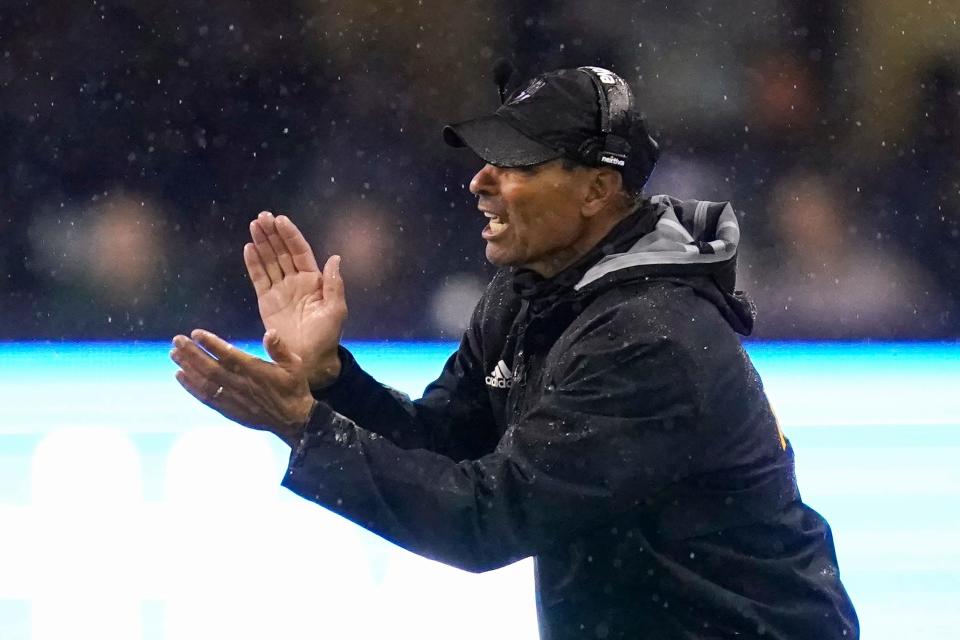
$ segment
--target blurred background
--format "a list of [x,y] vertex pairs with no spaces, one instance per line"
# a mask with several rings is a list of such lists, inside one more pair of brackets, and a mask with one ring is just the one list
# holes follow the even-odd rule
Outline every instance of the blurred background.
[[760,312],[755,336],[768,339],[954,339],[960,334],[958,241],[960,229],[960,0],[874,0],[844,3],[815,0],[616,2],[398,0],[394,1],[280,0],[271,3],[149,0],[71,3],[48,0],[3,0],[0,17],[0,339],[162,339],[200,325],[232,338],[258,337],[262,330],[241,257],[248,221],[263,209],[287,213],[303,227],[320,256],[342,253],[351,315],[347,338],[455,339],[492,271],[483,258],[482,220],[465,185],[481,163],[468,152],[445,148],[438,133],[443,124],[488,112],[499,104],[490,69],[499,56],[511,57],[523,77],[554,67],[593,64],[612,68],[630,81],[665,152],[647,192],[734,202],[745,230],[739,287],[753,294]]
[[[738,286],[754,296],[760,317],[747,347],[797,454],[803,499],[827,517],[835,532],[840,566],[868,639],[953,638],[960,623],[960,466],[960,161],[960,0],[680,0],[673,1],[441,0],[108,1],[0,0],[0,639],[372,637],[467,638],[536,638],[530,560],[478,577],[413,556],[278,487],[289,451],[271,436],[239,429],[181,391],[167,356],[170,336],[200,325],[257,352],[262,329],[241,256],[250,221],[261,209],[289,214],[304,230],[320,258],[341,253],[351,315],[345,337],[365,367],[383,381],[415,396],[438,373],[492,272],[483,255],[482,219],[466,187],[480,160],[441,143],[442,124],[490,112],[499,104],[490,69],[501,55],[513,59],[520,79],[548,69],[588,64],[609,67],[630,81],[664,152],[647,192],[735,203],[744,233]],[[477,619],[476,601],[495,614]]]

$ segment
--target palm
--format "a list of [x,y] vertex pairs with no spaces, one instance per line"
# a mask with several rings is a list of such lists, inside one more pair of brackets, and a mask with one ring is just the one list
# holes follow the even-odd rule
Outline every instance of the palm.
[[286,342],[292,351],[301,357],[332,341],[336,344],[339,339],[339,323],[331,316],[329,305],[325,305],[322,294],[322,276],[315,272],[303,272],[286,276],[280,282],[275,284],[263,295],[258,297],[258,306],[265,329],[275,329],[282,340]]
[[302,234],[286,216],[274,218],[272,214],[264,213],[251,223],[251,234],[255,242],[244,247],[244,259],[258,298],[258,306],[265,329],[273,329],[292,352],[301,357],[312,382],[321,383],[330,373],[331,367],[338,368],[337,348],[346,314],[346,307],[339,271],[339,259],[331,258],[320,272],[312,251]]

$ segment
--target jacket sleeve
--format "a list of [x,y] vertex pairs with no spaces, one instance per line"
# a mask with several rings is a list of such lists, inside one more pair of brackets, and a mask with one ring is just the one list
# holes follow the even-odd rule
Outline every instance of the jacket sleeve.
[[674,344],[660,339],[627,346],[600,327],[567,352],[561,375],[547,385],[539,402],[505,433],[494,451],[477,459],[457,461],[427,450],[405,450],[319,403],[300,444],[294,449],[283,485],[301,496],[318,503],[415,553],[470,571],[492,570],[529,556],[584,529],[594,528],[637,505],[689,471],[689,437],[696,421],[689,385]]
[[360,367],[348,350],[340,348],[341,374],[336,383],[324,389],[314,391],[314,396],[340,414],[363,426],[367,431],[384,437],[403,449],[426,449],[457,460],[479,457],[493,450],[497,441],[488,393],[483,382],[479,319],[485,301],[481,300],[474,312],[474,317],[456,352],[449,357],[439,377],[427,387],[420,399],[413,401],[406,395],[377,381]]

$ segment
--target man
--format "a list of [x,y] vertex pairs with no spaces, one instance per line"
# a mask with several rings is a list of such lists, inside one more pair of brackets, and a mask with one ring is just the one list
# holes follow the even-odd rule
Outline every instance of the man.
[[468,147],[487,162],[469,183],[485,218],[486,257],[500,268],[476,308],[469,328],[438,379],[414,402],[369,377],[339,343],[346,310],[338,257],[329,258],[321,273],[308,244],[289,218],[264,213],[251,223],[252,242],[243,251],[266,329],[265,346],[275,365],[240,352],[207,331],[174,338],[178,380],[197,398],[242,424],[276,433],[294,448],[283,485],[418,554],[471,571],[487,571],[534,555],[541,638],[856,638],[857,618],[839,579],[830,529],[821,517],[801,502],[795,481],[792,449],[781,434],[759,379],[734,332],[750,333],[753,308],[734,288],[738,225],[730,204],[639,196],[658,154],[624,80],[606,70],[588,67],[543,74],[515,93],[493,115],[445,128],[447,143]]

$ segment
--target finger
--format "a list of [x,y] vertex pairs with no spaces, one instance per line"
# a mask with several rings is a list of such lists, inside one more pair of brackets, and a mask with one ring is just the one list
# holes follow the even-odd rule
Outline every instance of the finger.
[[213,380],[222,368],[217,359],[202,349],[192,340],[186,336],[178,336],[173,339],[173,350],[170,354],[170,358],[182,368],[187,367],[197,372],[204,377]]
[[191,334],[191,338],[218,361],[218,364],[228,371],[235,372],[251,366],[258,359],[253,356],[242,351],[213,333],[200,329],[195,329]]
[[276,330],[272,329],[266,332],[263,339],[263,344],[264,348],[273,361],[285,369],[292,372],[298,371],[302,366],[302,359],[291,351],[286,343],[279,336]]
[[341,256],[337,255],[333,255],[326,261],[323,272],[323,296],[325,301],[333,302],[341,304],[345,307],[345,295],[343,282],[340,271]]
[[244,262],[258,298],[270,291],[271,281],[264,267],[259,255],[253,243],[247,243],[244,247],[243,252]]
[[300,271],[320,272],[319,267],[311,247],[298,227],[285,215],[276,216],[275,224],[278,234],[284,243],[291,256],[295,266]]
[[180,369],[175,374],[175,378],[182,387],[203,404],[216,408],[215,404],[220,404],[220,401],[223,396],[216,393],[221,387],[211,388],[210,383],[189,370]]
[[196,343],[185,336],[179,335],[173,339],[174,346],[171,352],[171,359],[186,371],[205,381],[209,381],[215,389],[225,378],[225,372],[221,364],[211,354],[200,348]]
[[181,371],[185,372],[192,378],[196,378],[198,382],[205,380],[204,379],[201,373],[193,367],[192,363],[186,360],[183,355],[183,352],[175,347],[169,353],[171,360],[179,366]]
[[251,222],[250,226],[251,236],[266,271],[273,284],[279,283],[283,277],[283,273],[279,263],[278,259],[266,234],[264,226],[266,220],[273,217],[269,212],[261,212],[256,220]]
[[276,219],[272,216],[261,221],[261,226],[273,250],[277,257],[278,263],[284,275],[293,275],[297,273],[292,257],[285,243],[278,233],[276,225]]

